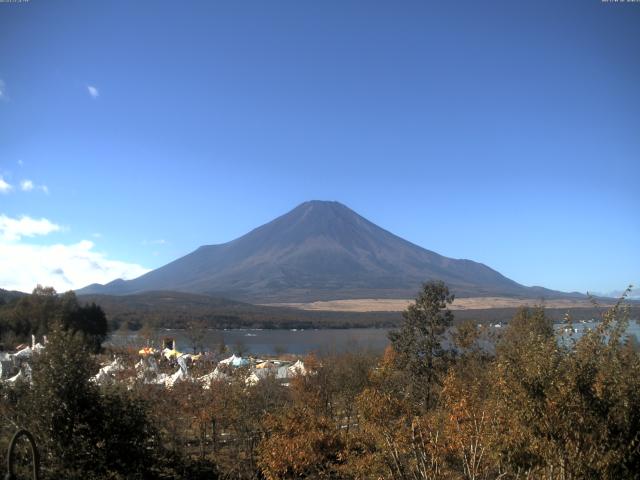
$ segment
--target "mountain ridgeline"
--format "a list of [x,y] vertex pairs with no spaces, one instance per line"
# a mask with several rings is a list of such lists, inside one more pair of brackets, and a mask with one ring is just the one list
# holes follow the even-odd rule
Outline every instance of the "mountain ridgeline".
[[176,291],[220,296],[253,303],[288,302],[359,298],[412,298],[423,282],[435,279],[445,281],[457,296],[503,296],[533,298],[558,298],[572,295],[537,287],[525,287],[482,264],[469,260],[448,258],[411,243],[379,227],[338,202],[310,201],[228,243],[203,246],[189,254],[135,279],[127,281],[119,279],[104,285],[93,284],[78,291],[79,294],[99,294],[122,295],[153,291]]

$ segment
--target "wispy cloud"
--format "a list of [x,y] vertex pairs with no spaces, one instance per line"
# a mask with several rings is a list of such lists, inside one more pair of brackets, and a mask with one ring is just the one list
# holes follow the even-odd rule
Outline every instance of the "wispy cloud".
[[17,241],[24,237],[30,237],[46,235],[61,230],[61,227],[45,218],[35,219],[28,216],[23,216],[19,218],[13,218],[2,214],[0,217],[0,241],[9,242]]
[[1,78],[0,81],[0,100],[4,100],[7,99],[6,89],[4,81]]
[[0,176],[0,194],[5,194],[10,192],[13,188],[13,187]]
[[[615,290],[608,292],[588,292],[595,296],[607,297],[612,298],[619,298],[626,292],[622,290]],[[640,299],[640,288],[632,288],[630,292],[627,293],[627,298],[636,300]]]
[[89,94],[92,98],[96,98],[99,97],[99,91],[97,88],[97,87],[91,85],[87,85],[87,89]]
[[129,279],[137,277],[149,271],[149,270],[137,264],[110,259],[105,253],[96,251],[93,242],[86,240],[70,244],[57,243],[51,244],[33,244],[22,240],[26,237],[45,236],[62,228],[48,219],[34,219],[27,216],[12,218],[2,214],[0,220],[0,287],[13,290],[30,291],[38,284],[53,286],[58,291],[80,288],[92,283],[106,283],[117,278]]
[[27,192],[31,191],[35,189],[40,190],[44,193],[47,194],[49,193],[49,188],[45,185],[36,185],[33,181],[28,179],[25,179],[20,182],[20,186],[21,190]]
[[167,245],[169,242],[164,239],[158,239],[154,240],[144,240],[141,242],[143,246],[144,245]]

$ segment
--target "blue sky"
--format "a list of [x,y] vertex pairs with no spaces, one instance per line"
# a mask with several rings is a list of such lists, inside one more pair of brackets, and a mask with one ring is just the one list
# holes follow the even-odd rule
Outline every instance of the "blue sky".
[[62,290],[122,275],[130,277],[164,264],[202,245],[226,242],[310,199],[339,200],[379,225],[419,245],[451,257],[477,260],[524,284],[567,290],[610,292],[640,280],[640,4],[582,1],[421,1],[367,2],[345,1],[201,2],[135,1],[84,2],[31,0],[27,3],[0,3],[0,287],[29,289],[37,282],[51,284]]

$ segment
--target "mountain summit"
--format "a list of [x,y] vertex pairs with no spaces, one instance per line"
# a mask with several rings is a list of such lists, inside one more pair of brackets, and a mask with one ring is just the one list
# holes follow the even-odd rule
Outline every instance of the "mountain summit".
[[202,246],[193,252],[131,281],[116,280],[103,286],[92,284],[77,293],[129,294],[149,291],[168,290],[215,295],[253,302],[289,302],[357,298],[409,298],[415,295],[423,282],[434,279],[444,280],[458,296],[515,296],[532,298],[565,296],[559,292],[520,285],[481,263],[448,258],[413,244],[375,225],[341,203],[325,201],[310,201],[228,243]]

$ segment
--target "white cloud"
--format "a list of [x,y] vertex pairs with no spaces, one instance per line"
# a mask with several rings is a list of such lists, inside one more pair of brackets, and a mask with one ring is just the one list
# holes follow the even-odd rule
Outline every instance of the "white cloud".
[[6,99],[7,98],[6,93],[5,84],[3,80],[1,78],[0,80],[0,100]]
[[92,98],[96,98],[99,97],[99,92],[97,88],[96,87],[91,85],[87,85],[87,89],[89,94]]
[[28,179],[25,179],[20,182],[20,186],[21,190],[27,192],[31,191],[35,189],[40,190],[44,193],[47,194],[49,193],[49,188],[45,185],[38,185],[34,184],[34,182]]
[[5,194],[11,191],[13,187],[8,183],[0,176],[0,194]]
[[51,222],[47,219],[43,218],[39,219],[34,219],[27,216],[23,216],[19,218],[12,218],[2,214],[0,216],[0,241],[5,242],[12,242],[20,240],[23,237],[31,237],[44,235],[61,230],[60,226]]
[[18,163],[19,166],[23,166],[24,164],[23,160],[21,159],[19,159],[17,163]]
[[64,291],[81,288],[92,283],[106,283],[117,278],[129,279],[137,277],[149,271],[140,265],[108,259],[105,254],[93,250],[94,244],[90,241],[84,240],[75,244],[36,245],[20,243],[16,244],[0,242],[0,264],[4,266],[0,271],[0,288],[30,292],[38,284],[52,286],[58,291]]
[[150,271],[140,265],[109,259],[104,253],[95,251],[93,242],[85,240],[72,244],[60,244],[38,245],[19,241],[24,237],[32,237],[38,235],[46,235],[61,229],[58,225],[44,218],[37,220],[29,217],[13,218],[0,214],[0,288],[30,292],[38,284],[52,286],[59,291],[80,288],[92,283],[106,283],[117,278],[132,279]]

